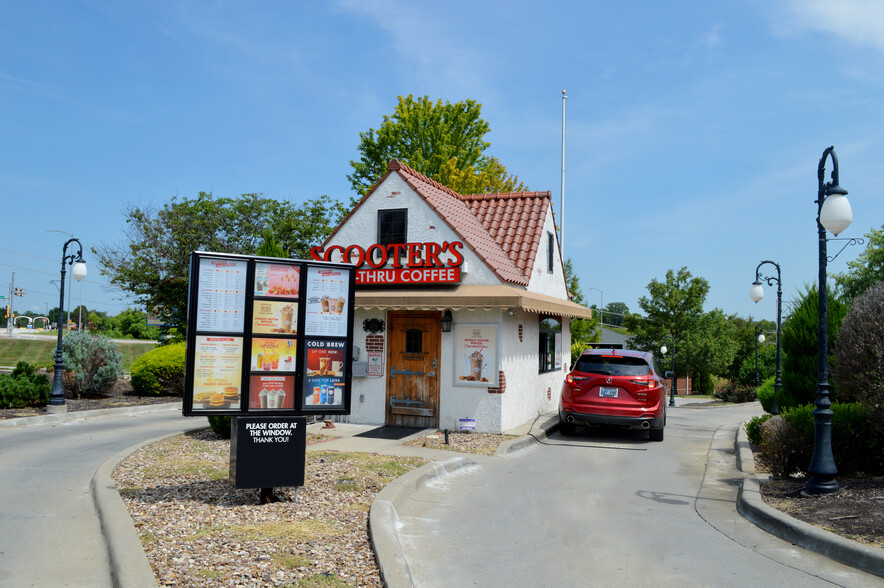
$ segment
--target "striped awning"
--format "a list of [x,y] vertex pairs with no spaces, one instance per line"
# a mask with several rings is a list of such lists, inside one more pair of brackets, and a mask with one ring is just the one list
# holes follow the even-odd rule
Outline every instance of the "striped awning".
[[520,309],[529,312],[579,318],[592,318],[592,310],[570,301],[505,285],[461,285],[451,289],[433,288],[427,289],[419,288],[380,290],[369,289],[357,290],[355,294],[355,304],[357,308],[366,309],[399,310],[463,310]]

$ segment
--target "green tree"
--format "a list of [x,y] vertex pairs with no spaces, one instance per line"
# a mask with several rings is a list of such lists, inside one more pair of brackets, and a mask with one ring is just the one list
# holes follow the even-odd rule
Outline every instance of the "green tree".
[[[594,313],[592,319],[573,319],[571,322],[571,342],[573,351],[576,342],[581,352],[588,344],[600,341],[601,332],[599,327],[600,325],[600,314]],[[569,257],[565,263],[564,268],[566,284],[574,302],[585,306],[585,300],[579,284],[579,277],[574,273],[572,261]]]
[[884,226],[880,229],[873,229],[865,235],[868,240],[865,250],[853,261],[847,263],[848,271],[833,276],[847,302],[851,302],[873,285],[878,282],[884,281]]
[[629,308],[624,302],[610,302],[605,307],[605,324],[616,326],[622,326],[626,315],[629,313]]
[[417,99],[410,95],[404,98],[399,96],[393,115],[384,115],[380,128],[360,133],[359,161],[349,161],[354,173],[347,176],[355,192],[362,195],[386,173],[389,161],[395,158],[421,173],[462,194],[476,193],[517,191],[525,189],[515,176],[510,175],[499,161],[485,153],[491,144],[483,139],[490,130],[490,125],[481,118],[481,104],[469,99],[453,104],[439,100],[433,103],[427,95]]
[[700,315],[686,335],[685,339],[677,353],[681,355],[685,369],[693,375],[694,388],[703,394],[710,394],[714,391],[713,377],[727,375],[739,348],[735,317],[726,315],[722,310],[717,308]]
[[638,349],[655,352],[659,357],[659,346],[665,343],[670,349],[675,346],[677,372],[686,358],[680,356],[681,346],[687,341],[692,330],[696,328],[703,313],[703,305],[709,289],[708,281],[700,277],[694,278],[685,266],[677,271],[667,270],[665,281],[652,280],[647,287],[650,296],[642,296],[638,302],[645,315],[631,314],[625,318],[624,325],[633,335],[633,345]]
[[266,257],[272,257],[283,258],[287,257],[284,250],[275,239],[271,231],[264,231],[264,240],[259,246],[256,251],[256,255]]
[[133,295],[136,303],[157,315],[167,324],[177,325],[183,335],[185,331],[190,257],[192,251],[199,250],[253,255],[268,230],[286,253],[297,258],[308,258],[310,247],[323,241],[344,216],[346,210],[340,203],[323,196],[300,205],[247,193],[235,198],[216,198],[202,191],[195,199],[173,199],[160,208],[130,205],[126,213],[127,237],[123,243],[103,244],[92,250],[102,268],[101,273]]
[[[782,377],[784,391],[800,405],[812,403],[816,401],[818,384],[818,368],[817,361],[819,316],[818,311],[818,289],[815,285],[806,288],[806,292],[799,297],[798,303],[794,308],[791,315],[782,326],[783,373]],[[831,374],[836,367],[834,353],[841,323],[849,308],[847,304],[835,295],[832,288],[827,288],[829,365]],[[833,400],[837,399],[836,389],[830,376],[830,393]]]

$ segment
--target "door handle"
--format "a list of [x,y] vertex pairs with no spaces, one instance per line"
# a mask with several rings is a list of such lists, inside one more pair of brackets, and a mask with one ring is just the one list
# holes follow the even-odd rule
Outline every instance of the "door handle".
[[429,377],[436,377],[436,373],[435,371],[431,371],[426,375]]

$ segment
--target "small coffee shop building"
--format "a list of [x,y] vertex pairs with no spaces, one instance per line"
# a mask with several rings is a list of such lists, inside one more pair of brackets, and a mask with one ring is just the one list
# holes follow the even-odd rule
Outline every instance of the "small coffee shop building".
[[461,195],[393,159],[386,173],[320,247],[310,253],[317,260],[353,263],[357,267],[351,415],[337,418],[355,423],[502,432],[557,408],[560,388],[569,366],[571,320],[591,317],[590,310],[569,300],[549,192],[528,192]]

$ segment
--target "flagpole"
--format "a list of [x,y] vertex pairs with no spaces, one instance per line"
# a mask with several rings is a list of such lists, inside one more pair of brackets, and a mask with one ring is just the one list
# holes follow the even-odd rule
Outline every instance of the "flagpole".
[[561,192],[560,213],[561,217],[559,221],[560,231],[560,250],[563,262],[565,258],[564,249],[564,226],[565,194],[565,166],[566,112],[566,102],[567,98],[566,91],[562,89],[562,148],[561,187]]

